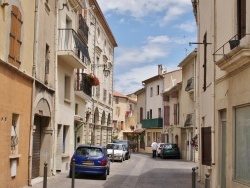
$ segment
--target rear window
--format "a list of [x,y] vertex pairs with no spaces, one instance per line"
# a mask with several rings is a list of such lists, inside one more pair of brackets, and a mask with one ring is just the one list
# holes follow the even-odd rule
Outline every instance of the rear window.
[[113,149],[113,145],[115,144],[107,144],[107,147],[105,148],[109,149]]
[[177,148],[177,145],[175,144],[168,144],[164,146],[166,147],[164,148],[168,149]]
[[123,149],[122,145],[119,145],[115,144],[114,147],[115,150],[123,150]]
[[100,148],[88,147],[81,147],[77,148],[77,149],[75,153],[77,156],[81,156],[96,157],[102,157],[103,155],[102,150]]

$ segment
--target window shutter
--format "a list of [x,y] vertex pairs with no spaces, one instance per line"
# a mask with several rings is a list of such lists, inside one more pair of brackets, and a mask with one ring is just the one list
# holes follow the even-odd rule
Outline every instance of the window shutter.
[[170,114],[170,107],[168,106],[164,106],[164,125],[170,125],[169,112]]
[[174,125],[177,125],[177,104],[174,104]]
[[202,144],[202,164],[204,165],[211,166],[212,161],[211,156],[211,127],[202,127],[201,132],[202,136],[201,140]]
[[12,6],[11,17],[11,22],[10,35],[10,39],[9,58],[9,63],[19,68],[21,62],[20,59],[20,51],[22,42],[21,41],[21,35],[22,19],[21,14],[19,10],[16,6]]

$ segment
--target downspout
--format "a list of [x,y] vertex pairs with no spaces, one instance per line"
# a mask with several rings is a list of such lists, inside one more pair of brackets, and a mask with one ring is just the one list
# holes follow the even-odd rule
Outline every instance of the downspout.
[[58,133],[57,126],[57,113],[58,109],[57,105],[58,95],[58,89],[57,85],[58,81],[57,79],[58,63],[57,51],[58,47],[58,27],[59,23],[58,16],[59,18],[58,9],[59,0],[57,0],[55,1],[56,17],[56,21],[54,27],[55,46],[54,55],[54,85],[55,89],[54,104],[54,127],[53,125],[54,131],[54,136],[53,153],[53,157],[52,155],[53,161],[53,174],[56,174],[56,167],[57,145],[57,131]]
[[37,59],[38,49],[38,32],[39,24],[38,26],[39,20],[38,10],[39,0],[35,0],[35,10],[34,29],[34,35],[33,54],[33,66],[32,70],[33,84],[32,92],[31,109],[31,116],[30,135],[30,142],[29,149],[28,168],[28,185],[31,186],[32,170],[32,162],[33,144],[33,134],[34,116],[34,106],[35,94],[36,86],[35,88],[36,72]]

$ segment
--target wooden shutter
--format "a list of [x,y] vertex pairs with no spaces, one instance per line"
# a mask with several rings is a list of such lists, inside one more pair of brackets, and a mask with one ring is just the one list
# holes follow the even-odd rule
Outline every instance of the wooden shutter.
[[170,106],[164,106],[164,125],[170,125],[170,121],[169,117],[170,113]]
[[174,125],[177,125],[177,104],[174,104]]
[[239,39],[243,38],[245,36],[246,32],[246,0],[238,0],[238,16],[237,14],[238,18],[238,29]]
[[11,17],[11,22],[10,35],[10,39],[9,58],[9,63],[10,63],[18,68],[19,68],[21,62],[20,59],[20,51],[22,42],[21,41],[21,32],[22,22],[22,18],[21,14],[19,10],[16,6],[12,6]]
[[202,144],[202,164],[204,165],[211,166],[212,161],[211,156],[211,127],[202,127],[201,132],[202,136],[201,140]]

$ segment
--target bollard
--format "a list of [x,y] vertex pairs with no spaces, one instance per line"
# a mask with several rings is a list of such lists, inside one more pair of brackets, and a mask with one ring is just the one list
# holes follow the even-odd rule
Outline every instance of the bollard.
[[73,159],[72,162],[71,166],[72,164],[71,169],[72,167],[71,171],[72,179],[72,184],[71,188],[74,188],[75,182],[75,159]]
[[43,184],[43,188],[47,188],[47,163],[44,163],[44,177]]
[[114,162],[114,144],[113,146],[113,153],[112,158],[112,162]]
[[210,175],[211,174],[207,173],[204,175],[206,176],[205,179],[205,188],[210,188]]
[[196,174],[195,170],[199,168],[197,167],[193,167],[192,170],[192,188],[196,188]]

